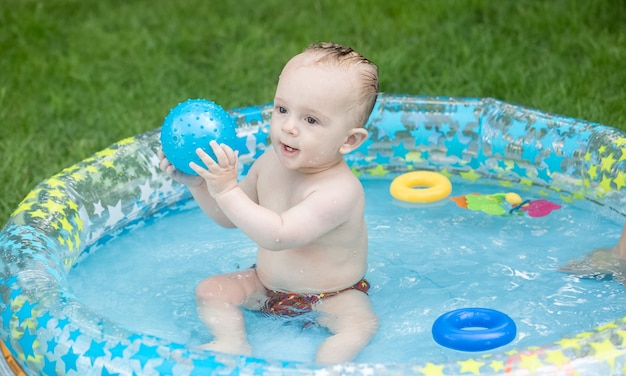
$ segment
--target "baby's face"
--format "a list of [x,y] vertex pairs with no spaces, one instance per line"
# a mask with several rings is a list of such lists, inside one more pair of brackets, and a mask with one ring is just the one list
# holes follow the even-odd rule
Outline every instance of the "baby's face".
[[354,112],[358,110],[357,102],[358,96],[357,76],[347,68],[324,64],[309,65],[307,59],[299,55],[288,63],[281,74],[274,99],[274,107],[271,122],[271,139],[280,160],[287,168],[310,172],[322,170],[338,163],[343,157],[339,150],[356,124]]

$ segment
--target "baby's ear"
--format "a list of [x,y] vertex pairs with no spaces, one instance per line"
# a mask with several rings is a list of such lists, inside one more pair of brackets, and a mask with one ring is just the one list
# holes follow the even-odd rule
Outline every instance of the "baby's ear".
[[347,154],[355,150],[367,139],[368,135],[368,131],[364,128],[359,127],[351,129],[343,145],[340,147],[339,152],[342,154]]

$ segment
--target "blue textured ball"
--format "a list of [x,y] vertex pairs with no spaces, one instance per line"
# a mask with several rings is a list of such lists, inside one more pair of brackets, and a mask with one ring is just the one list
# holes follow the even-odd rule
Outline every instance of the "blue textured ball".
[[215,140],[219,143],[223,143],[235,148],[237,139],[235,122],[223,108],[215,103],[204,99],[191,99],[179,104],[171,110],[165,119],[161,129],[161,137],[162,149],[169,161],[173,164],[175,168],[189,174],[197,175],[188,165],[192,161],[201,166],[205,166],[196,153],[196,149],[201,148],[215,160],[216,158],[209,145],[210,140]]

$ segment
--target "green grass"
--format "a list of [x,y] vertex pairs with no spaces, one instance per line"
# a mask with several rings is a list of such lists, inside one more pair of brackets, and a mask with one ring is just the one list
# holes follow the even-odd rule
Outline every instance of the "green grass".
[[123,138],[158,127],[171,107],[188,98],[208,98],[227,108],[261,104],[272,100],[275,82],[284,62],[313,41],[331,40],[350,45],[380,65],[382,92],[495,98],[551,112],[611,125],[626,131],[626,3],[622,0],[514,0],[416,0],[261,0],[178,0],[4,0],[0,6],[0,176],[0,224],[6,221],[21,199],[40,181]]

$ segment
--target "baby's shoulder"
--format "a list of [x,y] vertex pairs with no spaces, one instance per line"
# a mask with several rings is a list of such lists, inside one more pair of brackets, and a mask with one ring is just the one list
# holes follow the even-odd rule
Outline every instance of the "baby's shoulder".
[[340,191],[344,193],[357,194],[363,192],[363,187],[360,180],[358,178],[349,167],[345,166],[346,167],[339,168],[332,173],[326,175],[320,179],[320,184],[331,190]]

